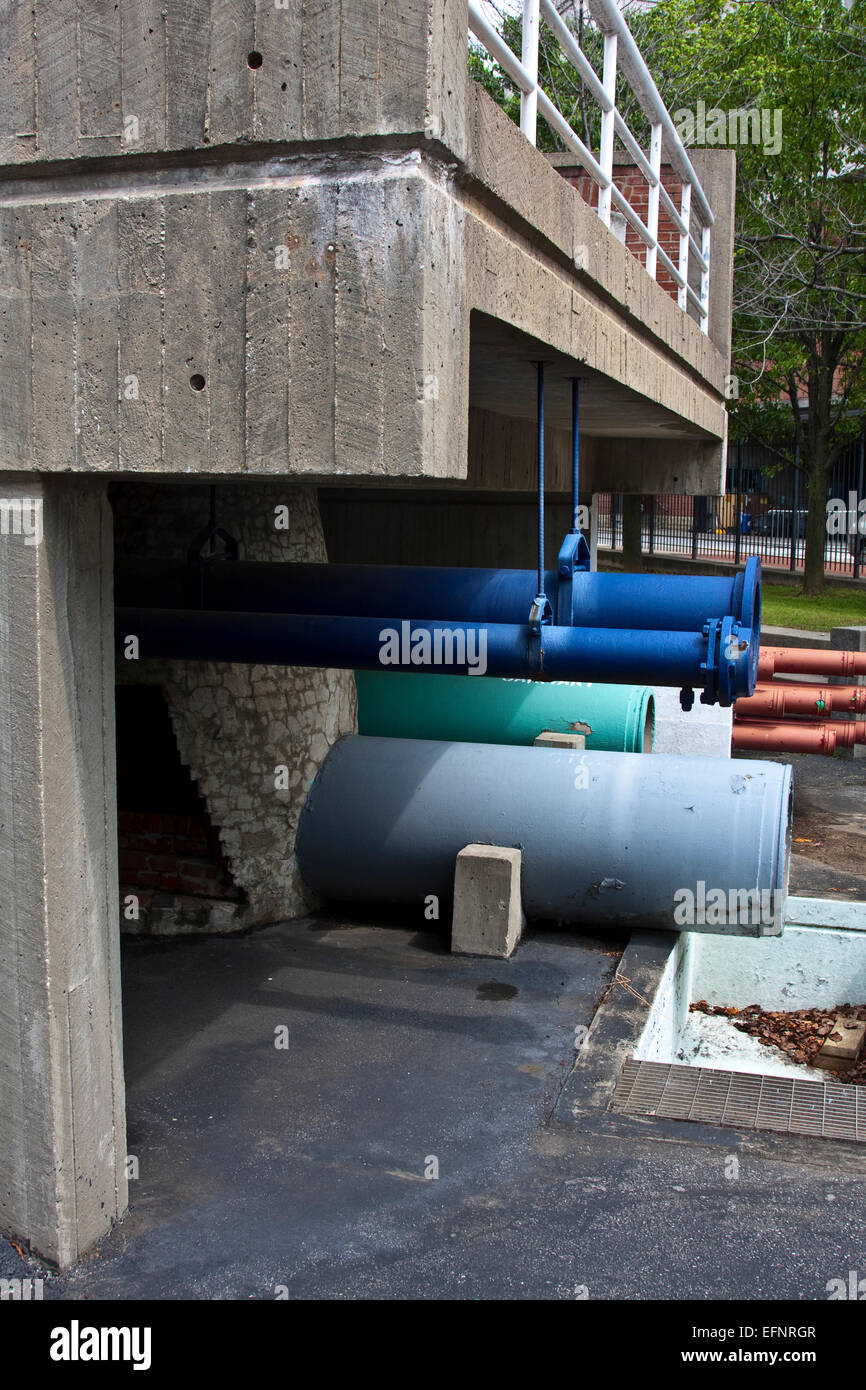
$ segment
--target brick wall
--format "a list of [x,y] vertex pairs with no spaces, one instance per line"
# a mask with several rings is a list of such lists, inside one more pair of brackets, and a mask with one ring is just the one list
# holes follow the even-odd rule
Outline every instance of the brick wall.
[[[614,166],[614,184],[622,192],[643,222],[647,224],[649,185],[635,165]],[[585,201],[597,209],[599,188],[580,166],[560,166],[557,171],[574,186]],[[677,266],[679,256],[679,234],[669,215],[660,203],[658,231],[659,245]],[[676,207],[680,205],[682,181],[669,165],[663,165],[661,171],[662,184]],[[642,265],[646,266],[646,245],[627,223],[625,245]],[[677,284],[659,261],[656,279],[660,286],[673,298],[677,299]]]
[[160,812],[135,812],[119,810],[118,815],[119,866],[121,885],[131,890],[140,889],[241,901],[243,895],[234,883],[216,831],[206,818]]

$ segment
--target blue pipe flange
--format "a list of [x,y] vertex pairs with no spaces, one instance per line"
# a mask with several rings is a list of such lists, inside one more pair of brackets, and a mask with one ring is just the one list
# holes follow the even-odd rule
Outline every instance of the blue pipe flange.
[[755,679],[752,670],[752,654],[756,644],[752,630],[736,622],[731,616],[723,619],[712,619],[704,626],[703,633],[707,640],[707,659],[701,666],[705,676],[704,688],[700,698],[702,703],[730,707],[736,699],[754,690]]
[[742,575],[738,575],[734,593],[735,602],[742,636],[749,639],[749,657],[748,694],[753,694],[757,680],[760,649],[760,637],[762,606],[762,576],[761,561],[759,557],[750,557]]

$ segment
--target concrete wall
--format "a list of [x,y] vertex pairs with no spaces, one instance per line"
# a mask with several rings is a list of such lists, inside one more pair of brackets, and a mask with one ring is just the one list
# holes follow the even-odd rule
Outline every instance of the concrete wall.
[[[247,902],[239,908],[219,904],[192,914],[185,905],[144,900],[141,918],[123,923],[129,930],[152,931],[237,929],[290,918],[308,911],[314,900],[299,878],[293,857],[294,834],[309,785],[334,741],[357,728],[354,680],[350,671],[171,661],[126,661],[118,657],[118,680],[160,685],[167,701],[182,761],[188,765],[218,833],[235,882],[244,892]],[[246,482],[217,488],[217,520],[240,542],[243,559],[325,562],[327,558],[314,489],[282,484]],[[183,563],[194,535],[209,522],[209,487],[136,483],[115,485],[112,495],[116,518],[118,555]],[[289,506],[289,530],[275,528],[275,507]],[[288,769],[278,787],[274,774],[277,767]]]
[[[428,491],[339,489],[321,488],[318,496],[329,557],[333,562],[534,568],[536,563],[537,504],[535,498],[522,493],[495,496],[477,491],[459,496]],[[567,501],[550,501],[546,509],[546,552],[548,564],[554,566],[564,533],[571,528],[570,505]]]
[[[277,143],[423,131],[460,144],[466,51],[466,0],[370,0],[336,5],[329,0],[240,0],[228,6],[211,0],[35,0],[30,6],[5,6],[0,19],[0,49],[13,58],[0,101],[0,163],[19,164],[257,143]],[[250,66],[250,54],[262,57],[259,66]]]
[[733,721],[733,707],[724,708],[718,705],[708,706],[700,702],[700,691],[695,691],[695,703],[690,711],[682,711],[678,691],[671,688],[653,687],[656,709],[654,753],[730,759]]

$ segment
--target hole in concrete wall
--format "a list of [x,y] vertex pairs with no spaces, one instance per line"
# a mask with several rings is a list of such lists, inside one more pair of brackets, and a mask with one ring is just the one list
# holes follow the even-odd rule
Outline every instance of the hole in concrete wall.
[[247,58],[248,67],[254,70],[261,68],[263,61],[263,56],[261,52],[255,50],[248,53]]
[[199,373],[195,373],[190,376],[189,382],[192,389],[196,391],[200,391],[204,389],[206,382],[205,377]]
[[131,894],[138,900],[139,917],[123,915],[123,928],[133,931],[182,930],[185,925],[203,926],[203,915],[213,904],[240,904],[245,896],[234,882],[215,826],[188,767],[181,760],[164,695],[157,685],[118,686],[116,697],[119,880],[122,904]]

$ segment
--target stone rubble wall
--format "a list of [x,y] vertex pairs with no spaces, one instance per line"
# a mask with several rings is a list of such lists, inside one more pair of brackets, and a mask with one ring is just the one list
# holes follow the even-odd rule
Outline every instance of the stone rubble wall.
[[[260,925],[301,915],[315,903],[300,878],[293,858],[294,835],[307,790],[334,741],[357,728],[354,678],[350,671],[178,661],[129,662],[118,657],[118,681],[156,684],[163,688],[182,761],[188,765],[219,835],[235,881],[247,897],[243,913],[231,915],[232,928]],[[217,523],[238,539],[243,559],[326,562],[327,558],[315,488],[250,482],[237,485],[217,485]],[[116,523],[116,555],[182,562],[196,534],[209,520],[209,486],[119,482],[111,489]],[[227,916],[217,912],[196,916],[199,930],[215,930]],[[275,528],[275,507],[289,506],[289,530]],[[276,768],[286,767],[285,788],[275,787]]]

